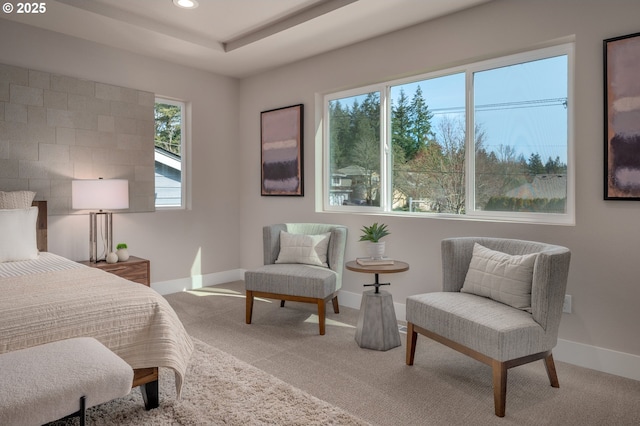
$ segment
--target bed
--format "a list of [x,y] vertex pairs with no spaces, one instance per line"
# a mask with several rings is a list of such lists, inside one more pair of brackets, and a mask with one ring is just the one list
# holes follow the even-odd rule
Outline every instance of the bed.
[[[147,410],[159,406],[158,367],[174,369],[177,395],[179,395],[193,347],[193,343],[173,310],[166,300],[151,288],[47,252],[47,218],[45,201],[33,201],[37,211],[35,238],[37,243],[38,252],[26,259],[6,261],[7,248],[0,248],[0,353],[26,348],[68,338],[85,336],[94,337],[131,365],[134,370],[132,388],[140,386]],[[7,226],[6,213],[12,213],[0,206],[0,228],[3,238],[11,238],[12,228]],[[33,223],[33,209],[29,209],[32,216],[26,223]]]

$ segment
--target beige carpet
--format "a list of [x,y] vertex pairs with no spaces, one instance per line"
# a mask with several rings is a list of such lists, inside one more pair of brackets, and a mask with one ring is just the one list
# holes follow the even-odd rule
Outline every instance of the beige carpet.
[[[161,404],[159,408],[145,411],[139,389],[132,391],[129,396],[89,409],[87,419],[89,425],[265,425],[366,425],[367,423],[326,402],[320,400],[234,357],[216,349],[194,338],[196,349],[191,361],[181,399],[176,401],[173,375],[170,370],[161,369]],[[49,424],[58,426],[79,424],[79,418]]]
[[339,407],[375,425],[626,425],[640,425],[640,382],[579,367],[563,362],[556,362],[560,389],[550,387],[542,361],[509,370],[506,409],[506,417],[501,419],[494,416],[491,368],[423,337],[419,337],[414,366],[405,366],[405,334],[401,334],[402,346],[384,352],[359,348],[354,340],[358,311],[341,306],[340,314],[335,314],[329,306],[326,335],[319,337],[314,305],[288,302],[282,309],[277,301],[256,300],[252,325],[245,324],[245,302],[243,281],[166,296],[191,335],[335,406]]

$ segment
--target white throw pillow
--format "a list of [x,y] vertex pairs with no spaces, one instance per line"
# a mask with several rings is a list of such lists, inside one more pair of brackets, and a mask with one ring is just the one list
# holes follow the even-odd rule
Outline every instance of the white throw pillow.
[[276,263],[292,263],[307,264],[319,266],[328,267],[327,258],[327,253],[331,232],[314,235],[298,234],[294,234],[284,231],[280,231],[280,251]]
[[537,254],[517,255],[511,255],[489,249],[477,243],[474,246],[471,262],[461,292],[469,293],[490,298],[499,302],[527,311],[531,311],[531,294],[533,270]]
[[8,192],[0,191],[0,209],[26,209],[30,208],[35,197],[36,193],[32,191],[14,191]]
[[38,211],[38,207],[31,207],[27,209],[10,209],[0,210],[0,262],[34,259],[38,257],[36,226]]

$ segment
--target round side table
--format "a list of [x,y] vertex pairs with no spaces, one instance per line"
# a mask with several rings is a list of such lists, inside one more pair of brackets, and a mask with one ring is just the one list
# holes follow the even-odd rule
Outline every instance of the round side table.
[[410,268],[407,262],[397,261],[389,265],[361,265],[354,261],[350,261],[345,264],[346,269],[356,272],[375,274],[375,282],[363,286],[374,286],[376,290],[363,291],[359,316],[356,330],[355,339],[359,347],[384,351],[401,345],[401,343],[392,295],[385,291],[380,291],[379,287],[383,285],[390,285],[390,283],[380,283],[379,274],[404,272]]

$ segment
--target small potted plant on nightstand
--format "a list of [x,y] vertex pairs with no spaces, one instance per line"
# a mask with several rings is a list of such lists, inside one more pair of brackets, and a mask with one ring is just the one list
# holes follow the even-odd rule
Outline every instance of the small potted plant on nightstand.
[[117,250],[116,252],[118,259],[118,261],[123,262],[129,259],[128,247],[126,243],[120,243],[116,246]]
[[359,241],[367,241],[369,254],[372,259],[382,259],[385,251],[385,242],[379,240],[382,238],[390,234],[385,224],[374,223],[370,226],[364,226],[362,229],[362,234]]

